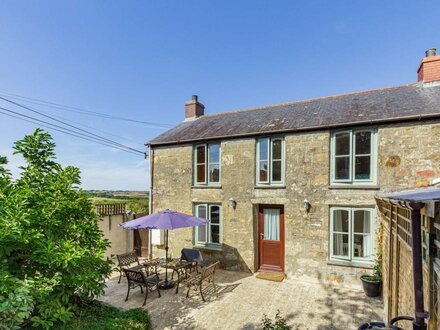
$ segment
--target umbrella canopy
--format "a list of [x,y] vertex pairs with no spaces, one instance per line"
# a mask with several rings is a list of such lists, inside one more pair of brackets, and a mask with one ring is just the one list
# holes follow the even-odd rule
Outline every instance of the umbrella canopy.
[[160,229],[165,230],[182,228],[186,227],[201,226],[207,225],[208,221],[205,219],[170,210],[166,210],[155,213],[126,222],[122,223],[121,226],[126,229]]

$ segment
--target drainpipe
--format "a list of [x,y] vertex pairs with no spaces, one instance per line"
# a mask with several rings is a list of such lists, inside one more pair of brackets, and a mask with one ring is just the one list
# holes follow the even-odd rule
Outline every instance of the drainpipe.
[[[150,154],[149,152],[150,158],[150,168],[149,166],[150,172],[150,181],[149,200],[149,214],[153,214],[153,179],[154,159],[154,151],[152,147],[150,145]],[[152,246],[153,248],[152,241],[152,233],[150,229],[149,231],[149,259],[153,259]]]
[[423,290],[422,254],[421,247],[422,242],[421,237],[421,215],[420,210],[424,207],[424,203],[410,203],[411,215],[412,244],[413,277],[413,278],[415,309],[415,319],[413,322],[413,330],[426,330],[427,326],[425,322],[427,315],[424,309]]

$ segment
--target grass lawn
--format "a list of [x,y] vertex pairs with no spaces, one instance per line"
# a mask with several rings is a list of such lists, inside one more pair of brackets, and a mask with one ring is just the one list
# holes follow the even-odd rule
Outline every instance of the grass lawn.
[[54,327],[54,328],[59,330],[63,329],[71,330],[75,329],[94,330],[99,329],[108,330],[125,329],[129,330],[134,329],[151,329],[151,322],[148,312],[144,309],[140,308],[132,309],[125,311],[121,311],[111,306],[95,301],[85,303],[81,303],[79,310],[73,318],[67,322]]

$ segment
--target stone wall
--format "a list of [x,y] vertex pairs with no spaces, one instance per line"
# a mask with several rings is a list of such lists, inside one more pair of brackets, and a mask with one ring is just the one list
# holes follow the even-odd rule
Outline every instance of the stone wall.
[[[288,276],[303,277],[312,280],[351,281],[369,270],[332,264],[328,262],[329,207],[333,205],[358,206],[375,206],[374,195],[379,191],[391,191],[416,186],[427,185],[432,178],[440,176],[440,120],[378,126],[378,189],[335,189],[329,187],[329,156],[330,130],[286,134],[285,188],[255,188],[255,138],[230,139],[221,141],[221,188],[192,188],[192,144],[167,147],[154,147],[153,152],[153,211],[171,208],[181,212],[192,213],[194,203],[204,202],[221,203],[223,208],[223,250],[203,250],[203,255],[210,259],[220,259],[224,268],[254,271],[258,268],[257,243],[257,210],[259,204],[278,204],[284,206],[285,222],[285,271]],[[173,256],[179,256],[181,247],[191,247],[194,242],[192,229],[180,229],[170,233],[170,245]],[[312,205],[309,214],[303,210],[303,201],[306,197]],[[237,202],[236,210],[230,207],[228,201],[232,196]],[[165,252],[157,247],[153,254],[160,256]]]

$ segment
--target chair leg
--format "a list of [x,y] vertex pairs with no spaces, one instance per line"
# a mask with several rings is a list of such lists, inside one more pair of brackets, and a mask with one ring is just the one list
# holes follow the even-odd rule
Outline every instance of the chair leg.
[[148,287],[145,288],[146,293],[145,294],[145,298],[142,306],[145,306],[148,295],[148,290],[149,292]]
[[122,277],[122,271],[120,271],[120,275],[119,278],[118,283],[119,285]]
[[160,290],[158,284],[157,286],[157,290],[159,298],[161,297],[161,295]]
[[192,286],[188,285],[188,290],[187,291],[186,298],[190,297],[189,296],[189,294],[191,287]]
[[130,284],[128,287],[127,295],[125,301],[127,301],[129,296],[130,290]]
[[199,289],[203,302],[207,302],[206,301],[204,297],[202,289],[202,285],[200,282]]
[[143,288],[144,287],[140,286],[141,292],[142,295],[143,293]]

